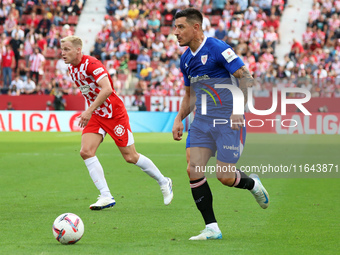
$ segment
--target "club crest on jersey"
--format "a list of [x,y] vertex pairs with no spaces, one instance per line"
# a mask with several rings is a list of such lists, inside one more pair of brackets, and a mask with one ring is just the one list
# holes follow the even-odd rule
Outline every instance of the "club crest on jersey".
[[80,80],[85,80],[85,76],[81,73],[79,75]]
[[123,126],[119,124],[120,125],[116,125],[114,129],[114,131],[115,135],[120,136],[124,135],[125,131],[125,130],[124,126]]
[[205,65],[207,61],[208,57],[208,55],[202,55],[201,57],[201,61],[203,65]]

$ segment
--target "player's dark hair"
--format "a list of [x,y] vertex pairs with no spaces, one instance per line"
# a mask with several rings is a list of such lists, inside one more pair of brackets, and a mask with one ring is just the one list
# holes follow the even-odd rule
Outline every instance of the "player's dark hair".
[[190,23],[198,22],[199,23],[202,25],[203,21],[203,17],[202,13],[198,10],[193,8],[188,8],[186,9],[185,9],[176,13],[174,18],[177,19],[182,17],[186,17],[187,22]]

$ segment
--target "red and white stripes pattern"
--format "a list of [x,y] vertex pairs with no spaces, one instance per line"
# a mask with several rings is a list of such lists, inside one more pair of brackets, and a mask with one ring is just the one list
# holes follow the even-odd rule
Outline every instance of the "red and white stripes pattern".
[[30,62],[30,70],[34,72],[39,72],[40,68],[41,70],[42,64],[45,60],[45,58],[42,54],[38,53],[39,54],[34,54],[30,56],[29,60]]
[[311,9],[313,10],[309,11],[309,19],[310,17],[313,21],[317,19],[318,19],[321,13],[319,9]]
[[[82,63],[80,64],[79,68],[69,65],[69,71],[71,78],[78,88],[79,87],[82,91],[82,88],[88,87],[88,93],[82,93],[87,102],[87,105],[90,106],[94,102],[101,90],[100,86],[96,83],[99,82],[103,77],[107,76],[107,72],[103,72],[101,76],[96,79],[91,75],[87,75],[87,71],[89,63],[89,59],[87,59]],[[105,101],[100,107],[96,109],[94,113],[102,117],[107,118],[112,118],[112,106],[111,101],[109,96]]]

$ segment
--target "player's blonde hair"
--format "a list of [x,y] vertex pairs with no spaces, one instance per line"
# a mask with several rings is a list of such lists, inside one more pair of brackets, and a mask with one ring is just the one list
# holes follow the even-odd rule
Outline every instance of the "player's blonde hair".
[[66,43],[64,42],[69,41],[71,42],[73,46],[82,48],[83,44],[83,43],[80,37],[76,36],[69,36],[65,37],[61,39],[61,43]]

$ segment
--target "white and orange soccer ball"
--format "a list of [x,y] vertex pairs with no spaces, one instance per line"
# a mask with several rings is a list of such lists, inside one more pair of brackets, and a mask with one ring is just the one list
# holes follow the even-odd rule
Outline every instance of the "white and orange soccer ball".
[[73,244],[77,242],[82,238],[84,231],[84,225],[80,217],[75,214],[71,213],[64,213],[56,218],[53,224],[52,228],[53,234],[57,241],[58,241],[63,244]]

